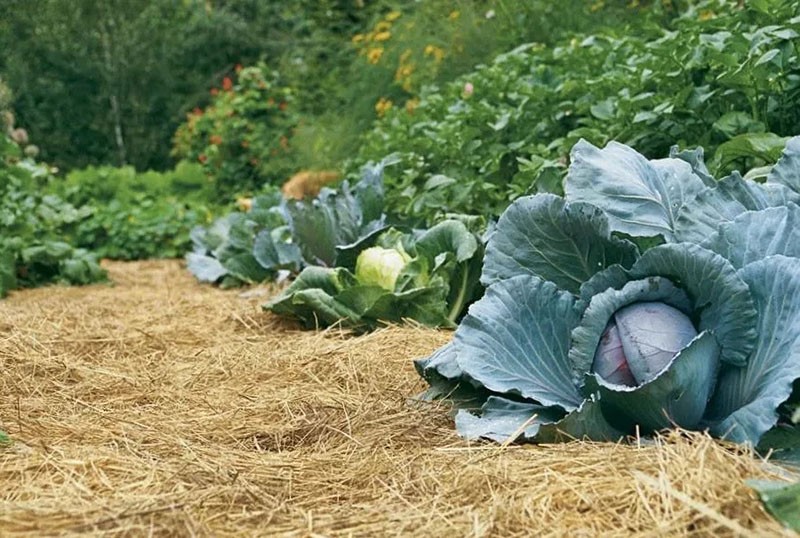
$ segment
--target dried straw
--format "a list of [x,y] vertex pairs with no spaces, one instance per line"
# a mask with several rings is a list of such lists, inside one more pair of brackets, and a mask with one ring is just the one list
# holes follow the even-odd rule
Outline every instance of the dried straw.
[[415,327],[393,327],[355,338],[339,330],[305,332],[258,309],[271,289],[221,291],[195,283],[177,261],[107,264],[116,286],[100,285],[81,289],[56,287],[17,292],[0,305],[0,426],[18,442],[0,453],[0,532],[2,536],[86,535],[277,536],[771,536],[790,535],[767,515],[742,480],[774,476],[769,466],[742,449],[720,444],[701,434],[676,433],[639,445],[575,443],[547,446],[507,446],[465,442],[457,437],[443,407],[409,405],[406,399],[424,389],[410,362],[449,340],[451,334]]

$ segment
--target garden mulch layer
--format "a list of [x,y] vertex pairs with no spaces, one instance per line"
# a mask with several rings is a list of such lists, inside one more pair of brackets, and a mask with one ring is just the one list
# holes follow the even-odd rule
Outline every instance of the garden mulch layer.
[[304,332],[259,309],[271,289],[223,291],[197,284],[178,261],[106,264],[115,285],[68,288],[54,287],[16,292],[0,304],[0,426],[17,442],[0,451],[0,534],[4,536],[91,535],[272,536],[571,536],[790,535],[765,513],[744,479],[774,477],[776,470],[744,450],[716,443],[704,435],[674,433],[653,442],[625,444],[574,443],[545,446],[500,446],[459,440],[442,406],[409,403],[408,398],[424,388],[411,363],[448,340],[452,334],[414,327],[390,327],[358,338],[338,330]]

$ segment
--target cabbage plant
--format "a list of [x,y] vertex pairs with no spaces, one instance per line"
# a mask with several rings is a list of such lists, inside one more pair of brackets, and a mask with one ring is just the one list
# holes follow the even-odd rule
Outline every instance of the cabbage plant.
[[278,314],[295,318],[309,328],[337,324],[361,330],[373,328],[381,322],[412,319],[424,325],[454,327],[468,305],[483,292],[479,280],[484,249],[482,240],[470,226],[469,220],[452,218],[441,222],[429,229],[406,232],[393,228],[369,235],[354,243],[337,247],[336,267],[307,266],[284,291],[265,304],[264,308]]
[[357,280],[362,284],[378,286],[388,291],[394,291],[398,279],[405,267],[412,259],[399,244],[396,248],[386,248],[379,246],[367,248],[359,254],[356,262],[355,275]]
[[735,174],[716,181],[703,164],[703,150],[672,152],[670,159],[648,160],[627,146],[612,142],[602,150],[582,140],[573,148],[563,198],[545,193],[518,199],[504,212],[488,242],[481,280],[487,288],[483,298],[471,306],[449,343],[415,365],[431,386],[428,398],[448,397],[456,406],[456,427],[464,437],[545,442],[574,438],[605,440],[672,427],[709,431],[717,437],[755,445],[779,420],[781,405],[791,401],[793,384],[800,374],[800,136],[789,140],[781,158],[761,184]]

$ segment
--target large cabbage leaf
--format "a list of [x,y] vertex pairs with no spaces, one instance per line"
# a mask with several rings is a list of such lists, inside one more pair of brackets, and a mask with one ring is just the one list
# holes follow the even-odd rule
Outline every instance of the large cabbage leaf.
[[676,220],[685,203],[706,187],[701,178],[695,174],[690,164],[681,159],[673,158],[650,161],[629,147],[613,142],[600,149],[583,140],[576,144],[571,153],[571,163],[565,183],[566,200],[587,202],[603,210],[607,213],[612,230],[635,236],[646,237],[660,235],[669,241],[673,238]]
[[800,378],[800,259],[776,255],[751,263],[740,270],[740,275],[749,286],[756,301],[759,314],[756,327],[757,339],[755,349],[744,367],[727,367],[721,373],[716,391],[710,407],[709,419],[714,434],[739,442],[747,441],[756,444],[763,433],[770,429],[778,420],[777,407],[791,395],[794,380]]
[[631,242],[611,236],[607,215],[597,207],[581,203],[568,204],[562,198],[552,195],[544,194],[519,198],[502,215],[488,243],[481,281],[486,285],[521,274],[531,274],[554,283],[563,289],[577,293],[584,282],[597,272],[613,264],[629,267],[637,258],[638,250]]

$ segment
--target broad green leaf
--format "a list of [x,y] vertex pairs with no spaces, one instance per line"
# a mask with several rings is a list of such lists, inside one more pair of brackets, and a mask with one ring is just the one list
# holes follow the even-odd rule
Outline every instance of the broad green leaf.
[[229,273],[217,259],[197,252],[191,252],[186,254],[187,269],[201,282],[214,283]]
[[421,359],[415,360],[415,368],[420,375],[427,380],[434,373],[448,379],[456,379],[462,376],[463,372],[458,364],[456,350],[452,342],[449,342],[437,350],[428,357]]
[[572,295],[557,288],[554,284],[529,275],[519,275],[491,285],[482,299],[472,305],[455,334],[454,341],[458,363],[464,373],[493,392],[515,394],[532,399],[545,406],[557,405],[568,411],[576,408],[582,399],[572,380],[568,354],[571,330],[577,325],[578,315],[574,308],[574,299]]
[[26,248],[21,251],[21,258],[24,263],[54,264],[69,257],[73,253],[73,248],[68,244],[61,241],[46,241],[48,242]]
[[374,190],[382,181],[382,175],[367,171],[361,181],[352,190],[346,180],[337,191],[324,187],[317,197],[311,200],[285,201],[285,211],[294,242],[299,246],[307,264],[331,267],[337,263],[337,246],[352,244],[384,227],[382,213],[377,218],[369,219],[382,209],[382,186],[380,192]]
[[535,439],[541,424],[552,423],[564,417],[564,411],[557,408],[543,406],[531,403],[519,402],[496,396],[490,396],[480,409],[480,417],[462,408],[456,415],[455,422],[457,431],[463,437],[469,439],[488,439],[498,442],[510,442]]
[[268,309],[275,313],[297,318],[307,327],[325,327],[341,322],[345,325],[357,324],[360,320],[359,314],[341,303],[321,289],[313,288],[298,291],[286,296],[279,300],[268,303]]
[[700,145],[693,150],[679,150],[677,145],[670,148],[670,158],[683,160],[690,164],[694,173],[701,179],[706,186],[714,186],[716,181],[709,171],[705,163],[704,150]]
[[735,161],[742,158],[754,158],[766,162],[774,162],[780,157],[781,153],[787,142],[788,138],[778,136],[773,133],[749,133],[736,136],[718,147],[714,155],[713,164],[718,168],[725,168],[729,166]]
[[744,365],[755,344],[757,335],[755,327],[757,315],[754,303],[747,285],[729,262],[717,254],[692,243],[679,243],[658,246],[645,252],[630,270],[632,277],[638,279],[658,275],[670,278],[687,293],[692,304],[693,315],[699,313],[699,320],[695,320],[697,330],[713,332],[721,347],[721,359],[729,364]]
[[575,294],[579,292],[580,286],[595,274],[611,265],[618,264],[629,267],[637,258],[637,248],[630,242],[612,237],[607,217],[599,208],[583,203],[567,203],[561,198],[548,193],[518,199],[503,213],[488,243],[481,280],[486,285],[522,274],[535,275]]
[[244,282],[254,284],[262,282],[268,279],[273,273],[269,270],[264,268],[255,258],[250,251],[246,251],[227,257],[221,261],[222,265],[226,270],[228,274],[234,276]]
[[372,305],[364,312],[363,317],[372,320],[395,321],[402,321],[406,319],[411,319],[428,326],[435,327],[455,327],[446,317],[446,289],[438,286],[429,286],[393,293],[385,293],[376,299]]
[[608,214],[611,230],[635,236],[651,236],[662,235],[668,240],[672,239],[677,216],[684,204],[704,188],[703,181],[693,171],[688,163],[680,159],[666,159],[649,161],[629,147],[613,142],[601,150],[581,139],[574,147],[571,153],[572,162],[565,183],[566,200],[586,202],[597,206]]
[[13,443],[12,442],[10,438],[7,433],[1,430],[0,431],[0,448],[5,448],[11,445]]
[[586,383],[587,389],[592,392],[599,392],[601,405],[612,424],[637,424],[646,432],[677,426],[689,429],[695,428],[701,421],[716,380],[719,363],[719,347],[712,333],[703,332],[675,356],[662,372],[652,380],[640,386],[632,387],[608,383],[598,375],[589,376]]
[[718,230],[722,224],[733,221],[737,216],[746,211],[752,211],[785,205],[790,202],[800,203],[800,191],[796,193],[785,186],[777,183],[759,184],[742,178],[737,172],[720,181],[715,187],[704,189],[693,199],[686,203],[676,223],[675,237],[677,241],[684,241],[700,243]]
[[796,424],[791,425],[779,424],[761,436],[757,447],[758,452],[763,455],[768,455],[771,461],[780,463],[800,469],[800,426]]
[[764,124],[755,120],[747,113],[740,111],[733,111],[725,114],[713,123],[712,128],[718,131],[727,138],[732,138],[740,134],[751,132],[764,132]]
[[356,262],[360,253],[364,250],[375,245],[380,236],[386,232],[395,229],[384,226],[380,226],[362,236],[352,243],[335,246],[336,254],[335,262],[337,267],[343,267],[355,272]]
[[588,398],[576,409],[559,421],[551,424],[541,424],[536,438],[537,442],[546,443],[563,442],[571,440],[589,439],[595,441],[603,441],[616,442],[623,438],[630,431],[623,431],[611,425],[606,418],[601,404],[597,398],[593,396]]
[[755,67],[771,62],[778,56],[782,53],[780,49],[771,49],[760,56],[754,64],[754,68]]
[[478,387],[464,375],[457,363],[455,349],[451,341],[437,350],[431,356],[414,361],[415,370],[426,380],[430,386],[419,398],[429,401],[433,400],[446,399],[457,408],[470,409],[479,409],[489,396],[489,392],[482,388]]
[[770,208],[759,211],[750,211],[743,213],[730,222],[721,225],[718,232],[702,243],[703,247],[718,253],[731,262],[737,269],[772,255],[781,254],[789,257],[800,258],[800,207],[792,203],[785,206]]
[[778,418],[777,407],[791,396],[793,383],[800,375],[800,264],[797,259],[776,255],[751,263],[738,272],[750,288],[758,311],[758,318],[755,324],[757,339],[754,351],[743,367],[726,366],[720,374],[718,386],[710,406],[708,416],[713,434],[738,442],[749,442],[755,445],[763,434],[775,424]]
[[789,484],[785,482],[758,480],[748,480],[746,484],[755,489],[768,512],[786,527],[800,533],[800,483]]
[[568,353],[572,368],[573,382],[578,385],[582,384],[587,373],[591,370],[597,348],[607,325],[614,314],[621,308],[634,303],[659,301],[672,306],[686,313],[690,312],[690,303],[684,291],[678,288],[668,279],[655,276],[640,280],[630,281],[619,290],[611,288],[594,296],[584,312],[580,322],[571,333],[572,343]]
[[287,241],[283,236],[284,232],[284,227],[273,229],[265,229],[260,231],[255,239],[252,254],[261,266],[267,269],[284,269],[297,270],[302,262],[302,258],[299,247],[295,244]]
[[630,281],[630,276],[627,269],[619,265],[612,265],[605,269],[595,274],[581,286],[579,295],[583,310],[587,306],[593,297],[609,289],[621,289],[626,283]]
[[468,260],[474,256],[479,246],[476,236],[470,232],[464,223],[456,220],[445,220],[435,225],[426,231],[417,239],[415,244],[418,254],[425,256],[433,261],[440,253],[451,252],[455,254],[455,260],[460,263]]
[[800,194],[800,136],[795,136],[788,141],[779,160],[773,168],[767,179],[767,183],[779,184],[789,188],[796,193]]
[[342,321],[346,324],[357,324],[360,320],[360,313],[335,299],[344,288],[355,285],[355,279],[349,272],[343,269],[331,269],[312,266],[304,269],[293,283],[280,294],[265,304],[263,308],[275,313],[297,318],[307,327],[315,327],[326,326]]

